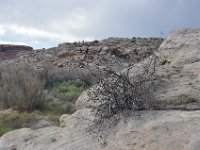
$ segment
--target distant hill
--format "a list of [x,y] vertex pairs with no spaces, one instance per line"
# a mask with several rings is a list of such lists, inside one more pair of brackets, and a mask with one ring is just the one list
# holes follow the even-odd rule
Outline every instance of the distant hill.
[[17,57],[18,56],[22,56],[20,55],[26,54],[32,51],[33,49],[32,47],[23,45],[18,45],[4,44],[0,44],[0,61],[2,60],[13,59]]

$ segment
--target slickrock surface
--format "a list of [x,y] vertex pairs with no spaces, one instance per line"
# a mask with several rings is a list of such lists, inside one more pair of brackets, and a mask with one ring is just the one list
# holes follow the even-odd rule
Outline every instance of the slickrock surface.
[[46,149],[69,150],[134,150],[175,150],[199,150],[200,137],[200,111],[156,111],[135,113],[131,114],[127,117],[121,117],[118,124],[105,131],[106,140],[103,140],[93,133],[94,126],[91,126],[93,115],[90,109],[83,109],[76,112],[76,113],[65,119],[66,127],[48,127],[35,130],[30,129],[26,128],[21,129],[12,131],[6,134],[0,138],[0,150],[9,150],[13,149],[22,150],[42,150]]
[[200,109],[200,50],[200,29],[186,29],[177,31],[170,34],[170,35],[161,46],[159,50],[160,56],[158,61],[157,74],[159,75],[157,93],[156,92],[157,98],[163,106],[160,108],[175,109],[184,109],[191,110]]

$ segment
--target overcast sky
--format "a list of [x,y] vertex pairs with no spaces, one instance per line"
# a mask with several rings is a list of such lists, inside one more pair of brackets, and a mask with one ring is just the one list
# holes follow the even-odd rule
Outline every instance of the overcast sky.
[[24,44],[32,46],[35,48],[51,47],[63,42],[69,42],[87,40],[101,39],[109,37],[159,37],[161,36],[166,37],[170,31],[181,28],[186,28],[191,27],[196,28],[200,27],[200,0],[0,0],[0,43],[5,43]]

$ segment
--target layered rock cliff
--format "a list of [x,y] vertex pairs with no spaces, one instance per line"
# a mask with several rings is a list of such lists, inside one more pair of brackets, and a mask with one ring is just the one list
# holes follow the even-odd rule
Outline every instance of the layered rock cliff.
[[0,44],[0,61],[2,60],[13,59],[18,57],[19,56],[30,53],[33,49],[33,48],[29,46],[19,45],[14,45],[4,44]]

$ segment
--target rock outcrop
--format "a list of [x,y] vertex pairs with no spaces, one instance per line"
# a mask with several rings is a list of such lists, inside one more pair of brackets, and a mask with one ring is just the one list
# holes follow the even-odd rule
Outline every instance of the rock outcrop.
[[42,49],[36,50],[30,55],[26,57],[21,57],[14,61],[15,64],[27,62],[32,65],[36,68],[42,68],[42,66],[51,65],[61,68],[66,68],[70,66],[84,68],[84,67],[97,68],[97,67],[104,68],[109,66],[117,70],[120,70],[129,65],[129,63],[136,63],[142,60],[150,55],[157,50],[163,41],[163,38],[134,38],[130,39],[126,38],[110,38],[101,41],[85,42],[66,43],[60,44],[56,47],[47,49]]
[[12,131],[1,137],[0,142],[0,150],[7,150],[11,149],[24,150],[42,150],[47,149],[68,150],[74,150],[101,149],[96,137],[91,133],[93,132],[87,132],[87,128],[91,125],[94,119],[94,115],[90,109],[83,109],[73,114],[65,119],[66,124],[65,128],[57,127],[49,127],[43,128],[36,130],[34,130],[26,128],[13,131]]
[[18,150],[42,150],[46,149],[69,150],[136,150],[161,150],[199,150],[199,146],[200,140],[199,141],[200,131],[200,111],[162,111],[140,112],[134,112],[127,117],[121,116],[117,125],[111,127],[105,131],[105,139],[100,137],[93,132],[94,128],[91,124],[94,118],[94,116],[90,109],[83,109],[78,111],[74,114],[66,118],[66,127],[48,127],[35,130],[30,129],[26,128],[12,131],[6,134],[0,138],[0,149],[3,150],[17,149]]
[[11,50],[22,51],[31,51],[34,49],[32,47],[23,45],[16,45],[4,44],[0,44],[0,52],[3,52]]
[[2,60],[13,59],[15,58],[29,53],[32,52],[33,48],[29,46],[19,45],[14,45],[4,44],[0,44],[0,61]]
[[[150,150],[175,150],[198,150],[200,145],[199,135],[200,137],[200,97],[199,93],[200,87],[200,71],[200,29],[186,29],[177,31],[171,33],[158,50],[158,60],[156,66],[156,70],[157,78],[155,78],[156,84],[156,103],[159,110],[149,111],[124,112],[117,116],[118,121],[113,123],[111,119],[108,127],[104,127],[102,136],[97,135],[95,131],[99,129],[94,124],[95,117],[94,113],[89,107],[93,107],[93,105],[88,99],[87,93],[84,93],[83,98],[80,97],[77,106],[78,110],[73,114],[69,116],[65,115],[60,119],[63,127],[49,127],[36,130],[27,129],[23,129],[12,131],[4,135],[0,139],[0,149],[4,150],[11,149],[23,150],[46,149],[71,150],[94,150],[92,149],[101,150],[133,150],[137,149]],[[69,56],[63,53],[57,56],[64,59]],[[139,70],[136,69],[131,71],[135,72]],[[84,107],[80,107],[83,103]],[[70,60],[72,56],[70,55]]]
[[83,66],[89,64],[101,65],[102,64],[108,66],[114,66],[118,63],[122,65],[122,66],[127,64],[129,62],[134,62],[134,63],[144,59],[145,58],[152,54],[153,51],[157,50],[161,43],[162,43],[163,39],[159,38],[134,38],[130,39],[126,38],[110,38],[102,41],[98,41],[79,43],[67,43],[61,44],[55,49],[60,52],[56,55],[60,58],[65,58],[71,62],[73,62]]
[[164,42],[161,46],[159,50],[159,57],[157,67],[157,73],[160,79],[156,79],[158,84],[157,92],[156,93],[159,104],[162,104],[161,109],[184,109],[191,110],[200,109],[200,93],[199,95],[200,87],[200,75],[199,77],[200,71],[200,29],[183,29],[185,30],[176,31],[170,34],[170,35]]
[[[182,30],[179,30],[171,33],[167,39],[163,42],[159,49],[157,53],[158,57],[156,67],[156,80],[155,78],[156,86],[155,84],[156,92],[155,91],[156,99],[155,104],[156,109],[170,109],[189,110],[193,110],[200,109],[200,74],[200,29],[186,29]],[[90,108],[92,103],[89,97],[86,92],[76,101],[76,109],[85,108]],[[136,67],[132,69],[133,74],[140,72],[140,68]],[[142,62],[138,65],[146,65],[147,61]]]
[[63,66],[68,65],[68,62],[73,63],[78,66],[83,67],[89,64],[91,66],[100,66],[105,65],[103,66],[120,67],[126,67],[129,63],[133,62],[134,63],[138,62],[149,56],[155,51],[158,49],[163,40],[162,38],[134,38],[130,39],[126,38],[111,38],[104,40],[100,41],[73,43],[68,43],[60,44],[56,49],[56,51],[60,51],[56,54],[62,61],[60,61],[60,66]]

